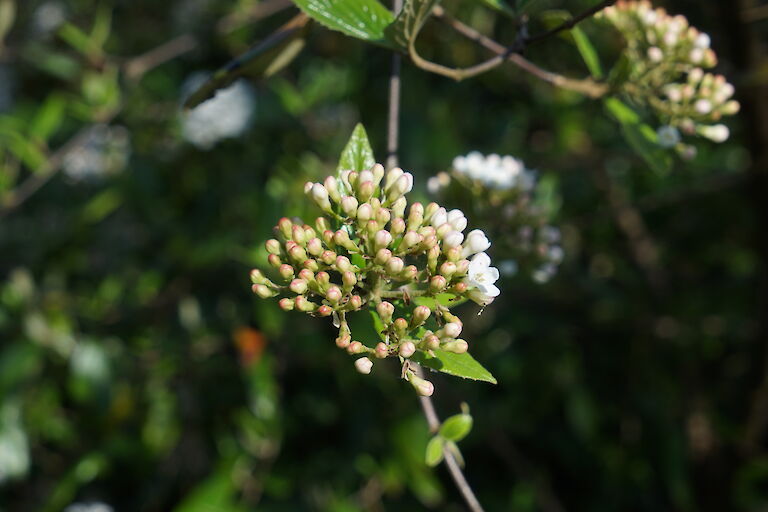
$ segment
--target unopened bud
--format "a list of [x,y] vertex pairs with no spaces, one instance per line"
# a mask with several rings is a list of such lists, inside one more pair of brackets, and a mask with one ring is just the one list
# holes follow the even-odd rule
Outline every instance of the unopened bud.
[[331,285],[326,292],[325,296],[330,302],[335,304],[339,302],[342,298],[343,294],[339,287],[335,285]]
[[316,314],[321,317],[325,317],[329,316],[333,313],[333,309],[330,306],[326,305],[321,305],[321,306],[317,308]]
[[448,279],[455,273],[456,269],[456,264],[452,262],[448,261],[441,264],[439,270],[441,275],[442,275]]
[[307,251],[311,254],[315,256],[321,255],[324,249],[322,243],[320,239],[315,237],[311,239],[307,242]]
[[453,285],[452,289],[455,294],[460,295],[466,292],[468,288],[469,288],[467,283],[463,281],[460,281]]
[[303,247],[299,246],[300,245],[296,245],[291,247],[291,248],[288,252],[289,256],[297,263],[303,263],[307,258],[307,254]]
[[419,244],[422,242],[423,238],[421,235],[414,231],[408,231],[404,236],[400,248],[406,250]]
[[384,230],[380,230],[375,234],[374,241],[374,245],[376,249],[384,248],[388,246],[393,240],[392,235],[388,231]]
[[414,343],[410,341],[408,341],[401,344],[399,348],[399,355],[404,358],[408,358],[412,356],[416,351],[416,347]]
[[320,256],[320,260],[327,265],[330,265],[334,263],[336,259],[337,255],[334,251],[326,250],[322,252]]
[[283,298],[278,301],[278,303],[279,307],[284,311],[292,311],[294,308],[294,301],[288,298]]
[[337,179],[333,176],[328,176],[324,182],[324,186],[328,194],[337,204],[340,200],[340,194]]
[[434,334],[430,334],[423,339],[424,347],[428,350],[434,350],[440,348],[440,339]]
[[325,290],[329,286],[330,282],[330,276],[327,272],[321,271],[316,274],[315,278],[318,285],[321,290]]
[[434,391],[434,387],[432,383],[415,375],[413,372],[407,372],[408,380],[414,388],[419,395],[424,396],[431,396]]
[[310,283],[315,281],[315,275],[313,271],[309,269],[301,269],[298,274],[298,278],[302,279]]
[[421,226],[423,222],[424,216],[424,206],[420,203],[413,203],[410,208],[407,222],[409,230],[418,230]]
[[406,281],[411,281],[417,279],[418,275],[418,268],[414,265],[409,265],[402,271],[400,275],[400,279]]
[[376,307],[377,312],[383,323],[386,324],[390,323],[395,309],[393,304],[386,301],[381,301]]
[[[392,235],[397,236],[401,234],[405,231],[406,227],[405,221],[400,217],[396,217],[398,218],[393,219],[390,226],[390,231]],[[381,210],[384,211],[386,210]]]
[[294,224],[292,227],[292,234],[291,238],[299,245],[304,245],[305,239],[305,234],[303,226],[301,226]]
[[386,175],[384,189],[387,190],[405,173],[400,167],[395,167],[387,172]]
[[351,338],[347,333],[336,338],[336,344],[338,347],[343,349],[348,347],[349,346],[351,341]]
[[290,265],[286,264],[282,264],[278,269],[278,271],[282,278],[287,281],[293,279],[295,274],[294,273],[294,268]]
[[349,289],[353,288],[357,283],[357,277],[353,272],[347,271],[342,273],[342,282],[345,287]]
[[332,211],[332,206],[329,199],[329,195],[327,189],[321,184],[317,183],[312,186],[310,193],[311,196],[321,209],[328,212]]
[[347,352],[350,354],[357,354],[359,353],[364,352],[364,347],[362,343],[358,341],[352,341],[347,347]]
[[341,206],[346,215],[352,218],[356,217],[358,206],[358,202],[356,198],[352,196],[344,196],[341,201]]
[[353,295],[349,298],[348,305],[348,309],[353,310],[359,310],[362,306],[362,298],[358,295]]
[[404,263],[402,259],[398,257],[393,257],[386,263],[385,268],[390,275],[397,275],[401,273],[404,267]]
[[390,213],[387,209],[383,208],[379,208],[376,212],[375,217],[376,222],[382,227],[386,225],[390,221],[391,217]]
[[376,163],[371,169],[372,174],[374,183],[378,186],[382,179],[385,173],[384,167],[380,163]]
[[323,231],[321,237],[322,235],[323,242],[329,247],[334,248],[335,244],[334,238],[335,232],[334,232],[330,230],[326,230],[324,231]]
[[443,276],[439,275],[435,275],[430,279],[429,284],[429,291],[433,293],[438,293],[445,289],[447,284],[447,280]]
[[464,275],[467,273],[470,263],[471,262],[467,259],[462,259],[464,260],[460,260],[456,263],[457,267],[455,274],[461,276],[459,275]]
[[421,325],[424,324],[431,314],[430,308],[426,306],[417,306],[413,311],[411,326],[412,329]]
[[269,254],[267,260],[270,265],[276,268],[279,268],[283,263],[279,256],[276,254]]
[[455,322],[450,322],[445,324],[442,330],[445,336],[449,338],[457,338],[461,334],[462,330],[462,324]]
[[387,345],[382,342],[381,342],[376,345],[375,350],[375,356],[378,358],[382,359],[387,357],[388,355],[388,349]]
[[368,201],[372,197],[375,190],[375,187],[372,181],[366,181],[360,183],[358,189],[357,196],[359,200],[363,202]]
[[289,289],[296,294],[300,295],[306,292],[308,288],[308,282],[302,279],[295,279],[290,282]]
[[267,280],[263,274],[259,269],[252,269],[250,273],[250,278],[253,284],[264,284],[268,281]]
[[441,349],[450,352],[458,354],[462,354],[468,351],[468,344],[465,340],[457,339],[458,340],[448,342],[441,345]]
[[335,263],[336,268],[339,272],[352,271],[353,269],[352,265],[349,259],[345,256],[337,256]]
[[303,295],[298,295],[294,300],[296,308],[300,311],[307,312],[311,312],[318,308],[316,304],[310,301]]
[[364,223],[372,219],[374,213],[372,206],[368,203],[362,203],[357,209],[357,214],[356,216],[359,222]]
[[393,253],[388,249],[383,248],[378,250],[374,259],[375,263],[382,265],[386,264],[391,258]]
[[461,245],[457,245],[459,246],[452,247],[446,250],[445,252],[447,260],[451,262],[456,262],[460,260],[462,256],[463,249]]
[[370,374],[373,364],[373,363],[370,359],[366,357],[358,358],[354,363],[355,367],[359,373],[364,374]]
[[401,335],[405,333],[408,327],[408,323],[406,319],[399,317],[393,323],[395,329],[397,333]]
[[263,284],[252,284],[252,291],[256,294],[261,298],[269,298],[277,295],[277,292],[273,290],[267,286]]
[[308,269],[314,272],[318,271],[319,269],[319,265],[318,265],[316,260],[314,259],[309,258],[302,263],[302,267],[306,269]]
[[274,254],[279,255],[281,251],[281,245],[279,241],[275,239],[271,239],[266,241],[265,245],[266,249],[269,254]]
[[401,197],[394,202],[391,206],[392,217],[403,217],[404,215],[407,204],[407,200],[405,197]]
[[278,228],[281,233],[286,239],[290,239],[292,235],[292,228],[293,224],[289,218],[283,217],[278,222]]
[[[327,218],[323,217],[318,217],[315,221],[315,227],[319,233],[323,233],[325,231],[330,229],[330,223]],[[315,236],[317,235],[313,235],[313,237]]]

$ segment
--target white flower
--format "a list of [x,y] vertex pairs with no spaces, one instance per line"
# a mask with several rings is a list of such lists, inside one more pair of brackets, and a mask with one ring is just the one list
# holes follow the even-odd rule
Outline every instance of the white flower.
[[[199,105],[190,111],[182,113],[181,120],[183,138],[201,149],[209,149],[222,139],[236,137],[244,133],[250,123],[255,104],[254,95],[250,86],[243,80],[239,80],[228,87],[218,91],[214,97]],[[206,78],[201,74],[195,74],[188,79],[182,88],[186,92],[192,92],[205,82]]]
[[447,213],[447,221],[455,230],[462,233],[467,226],[467,220],[462,211],[458,209],[454,209]]
[[370,359],[366,357],[358,358],[354,363],[355,367],[358,372],[362,374],[370,374],[373,364],[373,363]]
[[466,258],[474,254],[481,253],[488,249],[492,245],[482,230],[476,229],[467,234],[462,255],[465,259]]
[[451,248],[459,246],[464,241],[464,236],[461,232],[457,231],[450,231],[443,239],[443,243],[444,247]]
[[521,161],[511,156],[502,156],[495,154],[484,156],[478,152],[474,151],[464,156],[456,157],[453,162],[453,167],[455,171],[490,188],[501,190],[507,190],[518,187],[524,190],[530,190],[534,185],[533,172],[527,169]]
[[718,125],[704,126],[700,126],[696,129],[700,135],[713,141],[714,142],[719,143],[723,142],[728,139],[729,135],[729,131],[728,127],[722,124],[716,124]]
[[662,147],[667,148],[671,148],[675,146],[680,142],[681,138],[679,131],[674,127],[669,125],[665,125],[660,127],[657,131],[657,138],[658,144]]
[[430,222],[433,227],[438,228],[444,224],[448,222],[448,216],[445,208],[441,207],[434,213],[430,219]]
[[470,263],[465,281],[470,287],[469,294],[470,299],[482,306],[488,305],[500,294],[500,290],[493,284],[499,279],[499,273],[496,268],[490,266],[491,262],[490,257],[485,253],[479,253],[473,257]]

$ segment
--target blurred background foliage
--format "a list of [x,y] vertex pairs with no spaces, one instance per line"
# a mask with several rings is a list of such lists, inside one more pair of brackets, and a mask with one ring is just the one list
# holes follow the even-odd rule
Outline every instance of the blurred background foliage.
[[[315,216],[300,191],[304,182],[333,172],[338,155],[356,122],[364,122],[380,160],[384,158],[389,52],[316,27],[296,60],[269,80],[246,79],[189,114],[179,107],[194,84],[290,19],[297,11],[280,0],[0,0],[0,511],[110,510],[151,512],[458,510],[463,507],[443,468],[431,469],[423,461],[428,432],[413,392],[383,363],[367,378],[354,372],[348,356],[335,349],[327,322],[281,312],[273,302],[253,299],[247,270],[264,260],[263,244],[280,215]],[[498,387],[435,375],[438,411],[444,416],[458,412],[461,401],[471,404],[475,428],[462,443],[468,477],[488,510],[541,511],[768,510],[766,319],[765,238],[768,100],[766,88],[766,6],[749,1],[715,2],[672,0],[661,4],[709,34],[744,111],[730,122],[732,137],[722,145],[698,142],[696,158],[660,171],[633,153],[601,103],[547,85],[509,66],[459,84],[404,65],[400,164],[415,175],[420,199],[427,201],[426,180],[471,150],[520,156],[556,193],[553,222],[560,227],[565,258],[556,277],[541,285],[522,272],[501,282],[502,296],[479,317],[468,304],[466,332],[474,356],[497,376]],[[470,66],[484,54],[430,21],[419,40],[426,56]],[[570,76],[588,72],[571,43],[556,37],[529,49],[529,59]],[[446,8],[478,29],[510,43],[515,25],[478,2],[450,1]],[[582,23],[606,63],[616,59],[622,42],[599,21]],[[577,0],[525,1],[534,33],[550,9],[585,10],[591,2]],[[504,233],[492,213],[470,223]]]

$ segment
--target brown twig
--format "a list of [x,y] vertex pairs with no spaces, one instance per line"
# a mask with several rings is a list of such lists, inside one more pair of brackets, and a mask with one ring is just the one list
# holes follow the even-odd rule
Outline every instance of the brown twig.
[[197,45],[195,38],[188,34],[184,34],[168,41],[153,49],[145,53],[130,59],[124,65],[125,76],[131,81],[137,81],[147,72],[166,62],[186,53],[194,49]]
[[591,79],[572,79],[543,69],[526,59],[518,53],[511,52],[508,48],[448,14],[438,5],[432,11],[435,16],[460,34],[511,62],[520,68],[542,80],[558,87],[579,92],[593,98],[601,97],[609,91],[608,85]]
[[[472,512],[485,512],[467,481],[458,463],[452,453],[444,448],[443,453],[445,462],[450,474],[467,505]],[[420,396],[419,399],[431,433],[437,433],[441,423],[434,407],[434,405],[430,397]],[[423,377],[423,372],[418,365],[411,366],[419,377]]]
[[524,41],[526,45],[534,44],[542,41],[563,31],[571,29],[580,22],[595,15],[595,14],[616,2],[616,0],[604,0],[591,8],[579,14],[568,19],[568,20],[548,31],[525,39]]
[[[392,61],[392,68],[390,76],[389,89],[388,121],[387,132],[387,151],[386,168],[389,169],[396,167],[398,163],[399,126],[400,108],[401,81],[400,77],[401,73],[401,55],[397,52],[393,52]],[[397,15],[401,11],[403,2],[402,0],[393,0],[393,12]]]
[[250,8],[247,12],[243,13],[239,12],[234,12],[224,17],[217,23],[216,28],[219,33],[229,33],[239,28],[248,23],[252,23],[268,17],[294,5],[290,0],[263,0]]

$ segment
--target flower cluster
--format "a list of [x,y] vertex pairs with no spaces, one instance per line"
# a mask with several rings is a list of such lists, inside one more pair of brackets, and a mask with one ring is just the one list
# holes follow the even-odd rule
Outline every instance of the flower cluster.
[[689,149],[680,142],[680,132],[687,135],[697,134],[716,142],[723,142],[729,135],[728,128],[722,124],[716,124],[723,116],[735,114],[739,109],[739,103],[732,99],[734,88],[722,75],[716,75],[702,70],[716,66],[717,58],[710,46],[710,37],[689,25],[686,17],[669,15],[663,8],[654,9],[648,0],[633,1],[619,0],[616,4],[603,10],[600,14],[615,26],[623,35],[627,44],[625,52],[628,65],[626,80],[620,89],[638,103],[645,104],[655,111],[664,124],[657,134],[659,144],[665,147],[673,147],[683,154]]
[[[547,224],[548,212],[534,198],[537,183],[535,171],[527,168],[521,160],[509,155],[503,156],[495,154],[486,156],[476,151],[454,158],[451,171],[439,173],[428,180],[428,190],[464,208],[473,208],[476,214],[494,228],[493,236],[502,242],[497,252],[509,257],[499,264],[503,275],[510,276],[523,269],[529,272],[535,282],[544,283],[554,276],[564,254],[560,244],[560,232],[558,228]],[[468,190],[472,192],[472,203],[466,204]]]
[[[461,338],[462,322],[447,306],[468,298],[485,307],[500,293],[494,284],[500,275],[485,252],[491,244],[480,229],[464,234],[469,222],[460,210],[447,211],[436,203],[408,205],[406,195],[413,187],[413,176],[398,167],[387,172],[378,163],[369,170],[340,172],[338,178],[330,176],[322,183],[306,183],[305,192],[326,213],[311,226],[299,220],[281,219],[275,229],[277,237],[266,242],[269,263],[284,284],[278,284],[256,268],[251,273],[252,289],[261,298],[270,298],[287,293],[278,303],[284,311],[296,310],[320,317],[331,317],[339,332],[335,344],[351,354],[365,356],[356,360],[355,367],[362,373],[370,373],[375,358],[399,356],[405,364],[403,375],[422,395],[431,395],[433,386],[408,369],[407,361],[418,351],[430,352],[437,349],[463,354],[469,347]],[[379,331],[382,341],[373,348],[353,339],[346,314],[372,308],[380,320]]]

